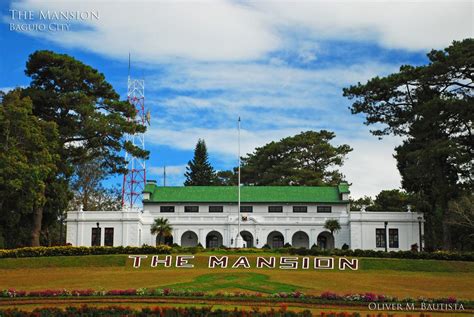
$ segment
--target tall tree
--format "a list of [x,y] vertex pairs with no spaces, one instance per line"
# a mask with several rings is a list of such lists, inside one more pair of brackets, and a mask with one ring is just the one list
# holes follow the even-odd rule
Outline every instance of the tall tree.
[[334,139],[335,135],[333,132],[322,130],[318,132],[314,131],[306,131],[291,137],[284,138],[279,141],[270,143],[258,148],[252,153],[243,158],[242,163],[242,182],[246,184],[259,185],[306,185],[310,186],[319,185],[335,185],[340,183],[344,177],[336,168],[342,165],[347,154],[353,149],[348,145],[333,146],[330,142]]
[[[51,208],[35,211],[33,221],[40,224],[34,227],[34,236],[38,235],[41,227],[41,219],[54,219],[67,207],[67,201],[66,196],[70,195],[63,185],[68,184],[74,171],[73,166],[94,160],[99,161],[99,167],[107,174],[121,172],[125,172],[125,161],[120,152],[124,149],[137,157],[147,157],[148,153],[128,142],[124,142],[124,134],[129,133],[144,132],[146,128],[134,120],[136,112],[133,106],[126,101],[120,101],[119,96],[101,73],[89,66],[67,55],[59,54],[49,51],[37,51],[30,56],[26,66],[26,74],[32,78],[30,86],[23,90],[23,96],[31,98],[33,105],[33,114],[45,122],[51,122],[56,124],[58,131],[58,137],[60,161],[57,165],[58,171],[56,177],[49,182],[45,189],[47,200],[52,203],[46,205]],[[50,213],[53,217],[43,217],[43,212]],[[38,241],[32,241],[31,245],[36,245]]]
[[469,193],[449,202],[448,205],[451,217],[448,221],[452,225],[456,232],[456,235],[460,238],[456,240],[455,248],[462,250],[471,250],[474,246],[474,193]]
[[0,225],[5,247],[12,247],[22,246],[30,244],[39,246],[43,209],[46,203],[48,184],[54,176],[57,169],[56,165],[59,161],[58,133],[56,124],[52,122],[46,122],[33,115],[32,110],[33,106],[30,98],[21,98],[19,90],[15,90],[2,97],[0,111]]
[[392,134],[405,137],[403,144],[396,148],[397,165],[402,177],[402,187],[418,198],[417,207],[426,213],[427,229],[425,233],[428,247],[435,248],[441,247],[450,248],[451,244],[450,226],[448,222],[448,202],[473,189],[473,161],[474,142],[472,127],[474,116],[474,39],[468,39],[454,43],[443,51],[433,50],[428,54],[429,64],[417,67],[406,65],[402,66],[399,72],[382,78],[376,77],[364,84],[360,84],[344,89],[344,96],[354,100],[351,110],[353,114],[365,113],[367,125],[377,124],[377,128],[371,132],[378,136]]
[[216,178],[216,174],[208,159],[207,147],[204,140],[199,139],[195,147],[194,156],[192,160],[188,162],[186,169],[185,175],[186,179],[184,183],[185,186],[202,186],[215,185],[217,181]]
[[77,210],[81,209],[87,211],[91,211],[106,210],[110,211],[115,210],[121,210],[121,190],[117,187],[105,188],[102,182],[106,176],[104,172],[100,167],[100,161],[93,160],[93,161],[83,163],[75,166],[75,171],[74,176],[71,182],[71,187],[74,196],[69,205],[70,210]]

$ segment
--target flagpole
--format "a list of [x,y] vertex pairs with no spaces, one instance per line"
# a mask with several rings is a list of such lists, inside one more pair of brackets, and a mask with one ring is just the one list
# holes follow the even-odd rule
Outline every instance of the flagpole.
[[238,211],[237,209],[238,215],[238,230],[236,240],[236,246],[240,248],[241,246],[240,242],[241,242],[240,228],[241,216],[240,212],[241,200],[241,190],[240,186],[241,180],[241,166],[240,145],[240,126],[241,120],[239,116],[238,121]]

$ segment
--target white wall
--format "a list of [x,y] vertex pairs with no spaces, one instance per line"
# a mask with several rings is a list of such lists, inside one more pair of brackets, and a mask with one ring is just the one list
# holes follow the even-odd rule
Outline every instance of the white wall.
[[[419,235],[419,220],[424,221],[422,214],[417,213],[397,212],[350,212],[351,249],[361,249],[384,250],[386,247],[376,248],[376,228],[384,229],[387,221],[387,232],[386,236],[388,251],[411,250],[411,245],[416,243],[420,246]],[[398,229],[399,241],[399,248],[390,248],[388,242],[388,233],[391,228]]]
[[[268,213],[268,205],[254,205],[253,213],[241,214],[247,217],[247,221],[241,221],[241,231],[247,231],[252,234],[254,246],[259,248],[266,244],[268,235],[274,231],[280,232],[284,238],[284,243],[292,243],[293,234],[301,231],[307,234],[309,238],[309,247],[317,243],[317,238],[319,234],[325,231],[324,224],[328,219],[338,219],[342,227],[340,231],[334,234],[334,244],[336,248],[341,248],[345,243],[353,249],[375,249],[375,228],[384,228],[384,222],[388,220],[388,228],[399,228],[399,250],[409,250],[412,244],[419,243],[418,226],[418,218],[422,215],[414,213],[388,212],[347,212],[348,205],[332,205],[332,213],[317,213],[316,205],[308,205],[308,213],[293,213],[291,205],[284,205],[283,213]],[[232,247],[231,241],[237,236],[237,206],[225,204],[223,213],[208,213],[208,204],[197,204],[201,207],[198,213],[184,213],[184,204],[177,204],[174,213],[160,213],[158,204],[147,204],[143,212],[137,211],[99,211],[69,212],[67,220],[67,241],[73,245],[91,246],[91,231],[98,221],[101,228],[114,227],[114,245],[137,246],[144,244],[156,245],[156,236],[152,236],[150,232],[151,225],[156,218],[163,217],[168,219],[173,228],[173,241],[181,246],[183,235],[188,231],[194,232],[198,236],[198,240],[205,248],[206,244],[206,236],[213,231],[219,232],[222,237],[222,244],[228,247]],[[102,229],[101,245],[104,245],[104,229]]]

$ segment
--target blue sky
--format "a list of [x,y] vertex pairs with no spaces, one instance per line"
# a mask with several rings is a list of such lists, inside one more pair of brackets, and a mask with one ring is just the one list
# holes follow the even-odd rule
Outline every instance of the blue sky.
[[[231,168],[237,164],[237,117],[242,116],[242,152],[247,153],[266,143],[307,130],[327,129],[336,132],[335,144],[346,143],[354,147],[342,169],[352,186],[353,196],[374,195],[382,189],[399,188],[400,178],[392,155],[394,147],[402,141],[391,136],[380,140],[369,134],[369,128],[363,125],[363,117],[349,114],[350,101],[342,97],[343,87],[397,71],[401,64],[421,65],[427,63],[426,52],[433,48],[442,49],[453,41],[473,36],[473,4],[469,1],[338,1],[288,2],[202,1],[198,2],[132,1],[49,1],[23,0],[1,3],[2,17],[0,59],[0,89],[5,90],[30,83],[23,71],[28,55],[41,48],[69,54],[101,71],[125,99],[129,51],[132,56],[132,77],[145,79],[146,107],[152,112],[152,123],[146,135],[146,144],[152,155],[148,164],[148,176],[162,183],[162,166],[167,165],[167,184],[182,185],[185,165],[192,156],[194,146],[198,138],[206,139],[212,164],[218,170]],[[38,14],[48,12],[98,12],[99,19],[40,20]],[[24,31],[10,30],[21,24],[39,25],[52,23],[68,24],[68,29],[60,31]],[[26,21],[11,17],[11,9],[33,11],[34,19]],[[108,183],[119,182],[118,177]]]

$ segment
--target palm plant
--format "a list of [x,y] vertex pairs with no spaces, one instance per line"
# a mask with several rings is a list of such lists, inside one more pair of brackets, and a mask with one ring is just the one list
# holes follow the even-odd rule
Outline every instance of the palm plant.
[[330,231],[331,233],[332,236],[333,234],[333,233],[338,231],[342,229],[341,228],[339,221],[335,219],[328,219],[330,220],[326,220],[324,227],[326,229]]
[[162,242],[163,238],[168,237],[172,235],[172,226],[169,224],[168,219],[164,218],[158,218],[154,220],[154,222],[151,227],[151,234],[155,235],[156,234],[158,238],[158,244],[162,244]]

